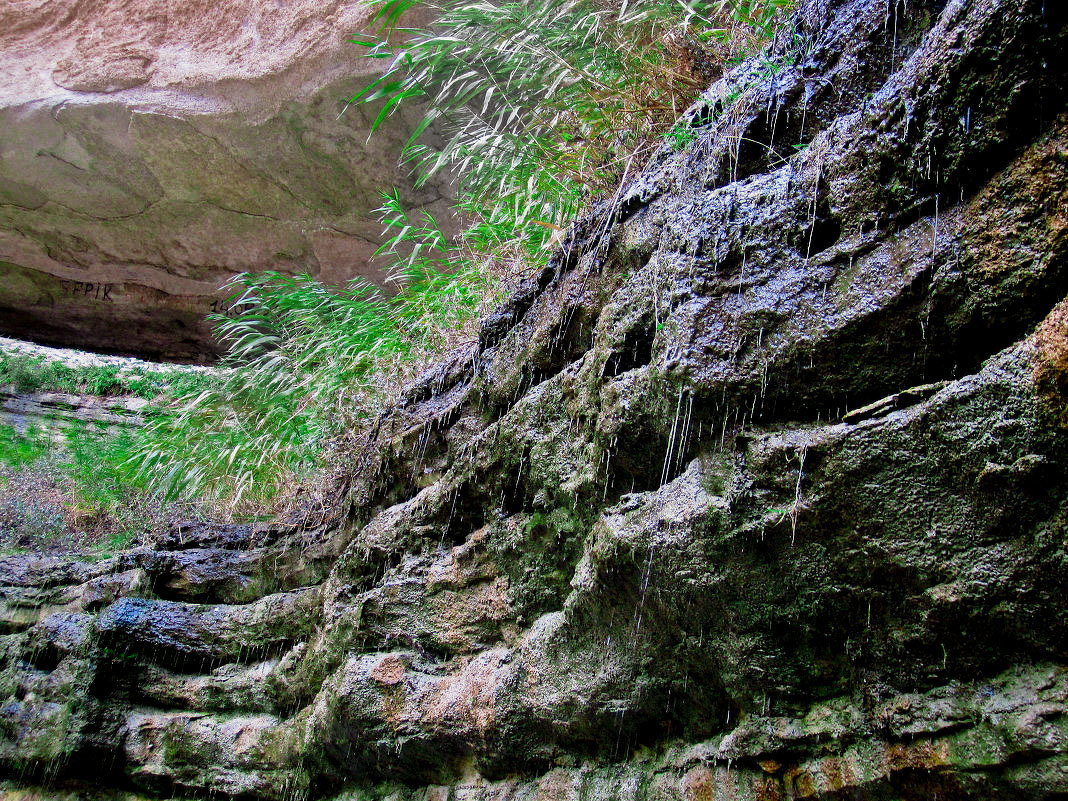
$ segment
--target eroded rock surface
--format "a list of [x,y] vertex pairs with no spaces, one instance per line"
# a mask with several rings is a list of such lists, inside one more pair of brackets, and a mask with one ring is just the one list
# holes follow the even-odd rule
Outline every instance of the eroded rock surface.
[[427,375],[382,419],[369,463],[358,466],[344,510],[317,527],[193,528],[102,563],[11,556],[0,565],[5,607],[0,759],[26,783],[53,781],[51,793],[132,790],[151,796],[217,793],[247,797],[497,801],[527,799],[1056,799],[1068,793],[1068,552],[1068,435],[1063,422],[1068,176],[1065,74],[1051,66],[1068,41],[1068,11],[1051,3],[990,0],[888,4],[883,0],[810,0],[781,48],[728,74],[688,114],[698,139],[681,152],[667,146],[618,200],[575,225],[562,251],[484,327],[480,341]]
[[307,272],[335,284],[358,275],[379,283],[384,276],[368,260],[380,240],[381,228],[371,211],[379,205],[379,193],[397,185],[408,203],[448,217],[440,184],[413,191],[409,175],[396,164],[399,147],[414,121],[400,114],[367,141],[372,111],[345,102],[374,78],[360,48],[347,40],[368,26],[370,11],[360,2],[152,0],[18,0],[0,8],[0,332],[40,342],[178,360],[203,360],[215,350],[203,319],[209,311],[227,311],[217,287],[233,273],[271,269],[289,273]]

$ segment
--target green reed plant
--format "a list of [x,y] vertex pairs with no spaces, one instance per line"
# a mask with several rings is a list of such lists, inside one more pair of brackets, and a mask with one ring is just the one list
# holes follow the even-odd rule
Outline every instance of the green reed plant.
[[215,317],[216,334],[228,346],[224,376],[216,385],[180,398],[148,425],[132,461],[138,475],[168,495],[227,496],[235,504],[269,496],[286,477],[304,474],[329,429],[332,408],[343,408],[376,354],[394,351],[400,346],[388,323],[385,298],[369,286],[354,283],[344,290],[332,291],[308,276],[289,276],[270,272],[235,277],[230,284],[238,312],[233,318]]
[[396,191],[384,195],[379,210],[387,239],[375,255],[387,263],[391,292],[359,280],[333,289],[309,277],[268,273],[239,275],[231,282],[233,317],[213,317],[217,335],[227,348],[225,376],[217,384],[186,393],[146,426],[129,462],[137,477],[167,494],[219,498],[232,508],[260,504],[322,468],[322,453],[352,432],[365,430],[421,365],[473,335],[478,313],[494,302],[510,278],[531,272],[575,215],[589,202],[611,191],[667,138],[681,146],[690,134],[675,128],[677,117],[727,62],[765,43],[788,0],[516,0],[512,2],[441,0],[422,5],[433,20],[428,27],[404,27],[402,19],[415,0],[374,0],[375,30],[357,40],[372,58],[386,60],[381,77],[351,100],[379,104],[372,134],[402,102],[420,101],[427,111],[403,147],[403,159],[415,166],[419,183],[446,169],[458,179],[457,211],[467,228],[451,239],[428,212],[407,213]]
[[233,317],[214,316],[216,336],[228,347],[221,379],[211,387],[186,393],[147,425],[129,463],[136,476],[167,495],[222,499],[232,510],[263,504],[283,487],[312,474],[328,444],[377,416],[395,391],[429,357],[458,342],[491,294],[495,279],[482,266],[460,256],[428,213],[409,218],[395,192],[385,195],[379,212],[389,235],[378,253],[394,263],[389,279],[396,290],[392,295],[358,278],[342,288],[331,288],[307,275],[289,276],[274,272],[240,275],[231,280]]
[[[415,0],[377,0],[375,33],[353,40],[369,48],[368,57],[389,60],[382,76],[352,100],[383,103],[373,125],[376,129],[400,104],[416,100],[426,104],[426,113],[404,146],[404,158],[416,165],[422,181],[446,168],[459,176],[462,194],[480,206],[482,219],[491,224],[505,219],[527,236],[546,240],[555,228],[565,226],[590,197],[614,189],[623,175],[650,152],[726,60],[755,48],[769,37],[788,0],[517,0],[509,2],[450,0],[427,3],[433,23],[425,27],[403,27],[402,19]],[[441,146],[423,141],[422,133],[432,128],[446,138]]]

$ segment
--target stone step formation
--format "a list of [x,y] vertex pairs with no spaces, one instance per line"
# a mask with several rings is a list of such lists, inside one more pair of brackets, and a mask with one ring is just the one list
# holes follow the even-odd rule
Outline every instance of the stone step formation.
[[667,143],[639,177],[575,225],[544,271],[483,323],[481,338],[414,384],[380,423],[337,508],[313,524],[179,527],[142,548],[101,561],[11,555],[0,560],[3,671],[0,675],[0,760],[15,797],[186,797],[516,800],[883,798],[1055,799],[1068,793],[1066,394],[1068,294],[1068,85],[1058,57],[1068,43],[1068,8],[1035,0],[805,0],[776,48],[720,79],[684,117],[696,135],[683,149]]

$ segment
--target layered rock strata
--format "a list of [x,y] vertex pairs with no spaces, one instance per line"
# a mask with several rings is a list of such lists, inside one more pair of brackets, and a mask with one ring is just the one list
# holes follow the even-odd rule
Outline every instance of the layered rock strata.
[[0,8],[0,332],[39,342],[174,360],[209,360],[216,348],[203,317],[230,308],[218,285],[237,272],[269,270],[311,274],[334,284],[359,276],[379,284],[385,278],[370,257],[382,238],[375,214],[380,192],[398,186],[410,207],[425,208],[449,220],[440,183],[414,191],[407,170],[396,165],[400,144],[414,125],[410,113],[398,114],[367,140],[374,111],[345,103],[372,80],[377,63],[359,59],[364,50],[347,40],[370,24],[366,3],[250,0],[164,2],[160,0],[22,0]]
[[135,791],[153,797],[211,794],[250,798],[495,799],[1054,799],[1068,794],[1067,435],[1064,422],[1068,268],[1068,85],[1055,59],[1068,42],[1068,11],[1041,1],[808,0],[772,54],[746,63],[713,86],[685,118],[697,139],[680,151],[667,144],[639,178],[571,230],[562,250],[483,327],[480,341],[427,375],[380,422],[338,515],[315,526],[181,529],[151,546],[99,562],[10,556],[2,562],[4,621],[0,758],[8,774],[58,793]]
[[123,397],[108,398],[59,392],[42,392],[22,393],[9,386],[0,386],[0,423],[11,426],[17,432],[24,433],[31,429],[41,429],[58,437],[66,430],[88,424],[117,430],[123,427],[143,425],[143,419],[141,414],[149,403],[146,399]]

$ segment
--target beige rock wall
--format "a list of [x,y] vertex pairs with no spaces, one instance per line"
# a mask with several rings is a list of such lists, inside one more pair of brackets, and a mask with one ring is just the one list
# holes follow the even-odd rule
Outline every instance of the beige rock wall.
[[371,110],[345,102],[372,79],[376,62],[361,62],[362,49],[347,40],[368,26],[370,14],[364,3],[326,0],[0,0],[0,332],[43,342],[172,359],[204,360],[214,351],[203,315],[226,306],[216,288],[232,273],[250,270],[307,272],[337,284],[356,275],[381,283],[382,267],[368,262],[381,234],[372,210],[378,205],[378,191],[399,185],[409,205],[446,213],[440,185],[413,191],[407,172],[396,164],[398,150],[413,120],[398,115],[368,142]]

